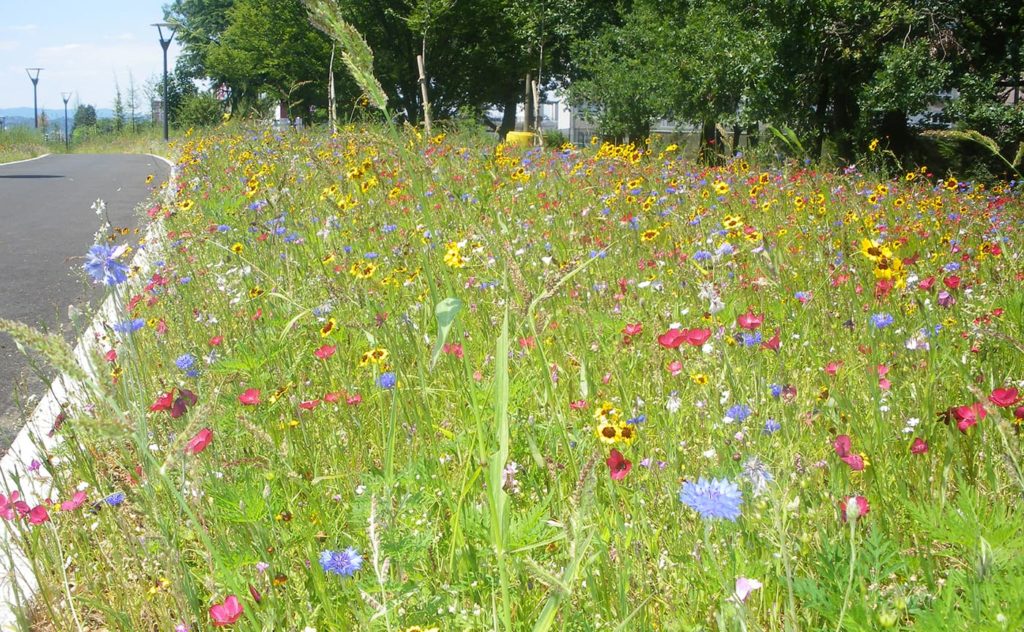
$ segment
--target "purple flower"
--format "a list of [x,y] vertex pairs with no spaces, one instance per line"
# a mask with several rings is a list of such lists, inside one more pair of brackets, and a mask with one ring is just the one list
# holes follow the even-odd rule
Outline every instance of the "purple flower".
[[325,572],[332,573],[345,577],[350,577],[361,568],[363,560],[354,547],[350,547],[342,551],[335,551],[325,550],[320,554],[319,563]]
[[781,424],[773,418],[766,419],[766,421],[763,429],[764,433],[770,435],[776,432],[781,429]]
[[740,515],[740,506],[743,502],[741,493],[737,484],[724,478],[707,480],[701,476],[696,483],[689,481],[685,482],[679,492],[679,498],[682,503],[695,510],[704,520],[723,519],[735,522]]

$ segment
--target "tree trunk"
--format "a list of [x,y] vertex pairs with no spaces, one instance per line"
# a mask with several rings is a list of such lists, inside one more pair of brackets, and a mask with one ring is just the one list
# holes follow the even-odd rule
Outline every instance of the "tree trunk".
[[517,100],[514,95],[506,98],[504,105],[502,121],[498,131],[499,138],[503,141],[508,133],[515,129],[516,119],[516,112]]
[[717,154],[718,150],[718,134],[716,121],[712,120],[704,120],[702,125],[699,143],[699,159],[706,164],[713,164],[717,162],[718,158]]
[[814,155],[820,159],[822,155],[827,124],[826,111],[828,106],[829,92],[829,81],[826,75],[822,80],[819,90],[816,106],[815,116],[818,124],[818,133],[815,139]]
[[526,76],[524,94],[524,124],[523,131],[530,131],[533,127],[533,115],[532,104],[533,100],[532,95],[532,89],[531,76],[528,72]]

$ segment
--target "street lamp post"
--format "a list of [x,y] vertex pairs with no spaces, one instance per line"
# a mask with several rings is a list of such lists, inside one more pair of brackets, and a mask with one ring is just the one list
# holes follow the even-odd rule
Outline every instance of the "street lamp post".
[[[44,68],[26,68],[26,71],[33,84],[34,102],[34,125],[37,130],[39,126],[39,121],[37,101],[37,88],[40,71]],[[35,74],[33,75],[33,70]]]
[[[159,40],[163,50],[163,118],[164,138],[165,142],[169,140],[168,77],[167,56],[167,52],[176,31],[178,25],[165,22],[152,24],[158,28]],[[168,28],[169,32],[168,37],[164,38],[163,28]]]
[[70,151],[70,140],[68,128],[68,103],[71,97],[72,93],[68,92],[62,92],[61,94],[64,104],[65,139],[66,145],[66,150]]

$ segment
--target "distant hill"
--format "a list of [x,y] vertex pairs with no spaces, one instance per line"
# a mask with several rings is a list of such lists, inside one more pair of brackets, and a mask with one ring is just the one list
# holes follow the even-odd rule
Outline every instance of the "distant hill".
[[[15,108],[0,108],[0,117],[5,117],[5,124],[9,127],[33,124],[33,107],[17,107]],[[49,121],[63,121],[64,111],[62,106],[60,109],[48,108],[39,111],[41,115],[44,111]],[[113,110],[108,108],[96,108],[97,118],[104,119],[114,118]],[[68,113],[69,119],[74,116],[75,106],[69,102],[68,109]]]

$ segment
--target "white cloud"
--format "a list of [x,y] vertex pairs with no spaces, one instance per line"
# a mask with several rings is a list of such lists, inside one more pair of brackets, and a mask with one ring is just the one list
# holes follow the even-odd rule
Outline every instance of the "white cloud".
[[3,27],[3,30],[13,31],[20,32],[30,32],[38,30],[38,26],[34,24],[27,24],[25,25],[17,25],[7,26]]
[[13,50],[20,46],[20,42],[12,40],[0,40],[0,51],[4,51]]

